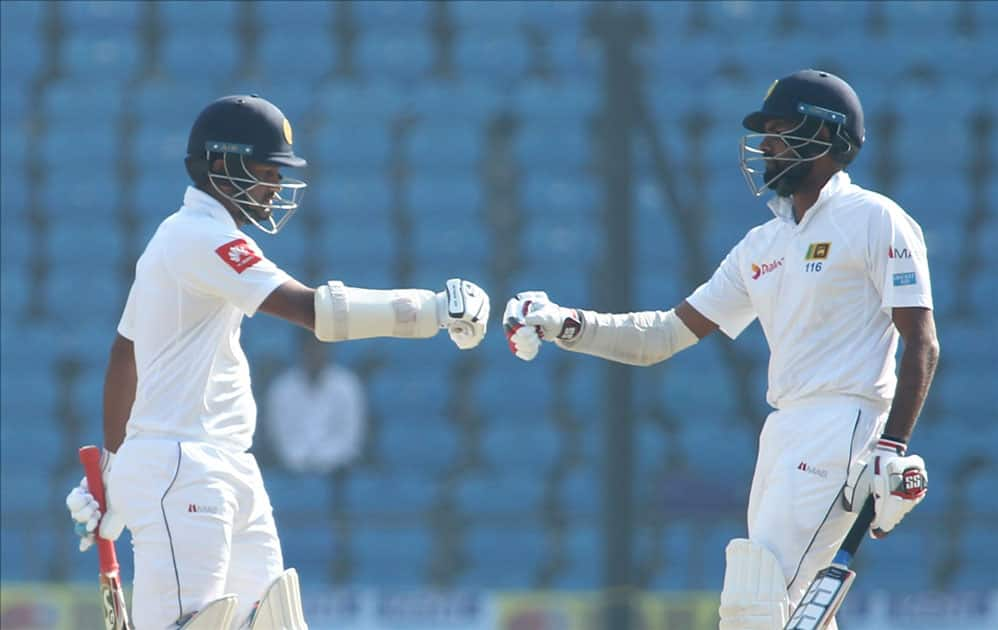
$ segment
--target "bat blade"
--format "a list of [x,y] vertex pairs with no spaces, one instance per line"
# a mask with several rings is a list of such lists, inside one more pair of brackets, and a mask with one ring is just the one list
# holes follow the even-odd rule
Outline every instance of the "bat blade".
[[856,576],[855,572],[848,567],[873,519],[874,513],[873,497],[869,497],[866,502],[831,564],[818,571],[783,630],[820,630],[827,627],[840,607]]
[[[132,626],[125,602],[124,590],[120,581],[119,568],[113,541],[104,539],[97,535],[96,540],[100,571],[100,588],[105,630],[132,630]],[[97,502],[102,513],[105,511],[105,494],[100,466],[100,449],[95,446],[85,446],[79,449],[79,457],[85,473],[90,491]]]
[[828,625],[836,613],[856,576],[855,572],[845,567],[833,565],[819,571],[785,628],[787,630],[820,630]]

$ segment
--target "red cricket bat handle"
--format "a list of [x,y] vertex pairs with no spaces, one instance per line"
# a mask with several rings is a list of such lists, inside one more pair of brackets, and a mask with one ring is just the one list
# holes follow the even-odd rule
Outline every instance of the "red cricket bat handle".
[[[88,484],[90,492],[97,502],[102,513],[106,513],[105,489],[103,484],[100,463],[101,450],[95,446],[90,445],[79,448],[79,458],[83,467]],[[117,574],[119,569],[113,541],[99,537],[99,529],[94,532],[98,552],[100,572],[105,575]]]

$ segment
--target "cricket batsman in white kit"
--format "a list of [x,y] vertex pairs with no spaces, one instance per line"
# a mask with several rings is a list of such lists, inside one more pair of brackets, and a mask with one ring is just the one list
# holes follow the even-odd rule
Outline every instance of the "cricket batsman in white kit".
[[[639,366],[661,362],[718,329],[733,339],[758,317],[770,348],[768,402],[773,408],[762,429],[747,513],[748,538],[731,540],[726,549],[726,568],[720,608],[720,630],[772,630],[782,628],[817,570],[829,564],[867,497],[873,494],[875,513],[870,534],[884,537],[925,495],[928,480],[922,458],[905,454],[906,446],[935,372],[939,351],[934,322],[926,248],[919,225],[890,199],[853,184],[844,170],[860,149],[865,137],[862,104],[844,80],[823,71],[803,70],[773,83],[760,110],[744,118],[748,133],[741,142],[741,167],[755,196],[774,190],[769,206],[776,217],[748,232],[726,257],[710,279],[672,310],[613,314],[563,308],[538,291],[520,293],[506,304],[504,323],[511,350],[524,361],[535,358],[542,341],[552,341],[563,349]],[[895,377],[895,355],[900,337],[905,343],[899,371]]]
[[261,311],[313,330],[319,340],[328,342],[377,337],[429,338],[445,327],[460,350],[474,348],[484,338],[489,312],[489,296],[476,285],[459,279],[448,280],[444,290],[366,290],[332,281],[316,289],[302,285],[265,257],[257,243],[239,229],[249,223],[269,234],[277,233],[298,207],[298,194],[307,184],[281,176],[280,168],[307,166],[293,151],[292,126],[276,106],[253,94],[218,99],[202,110],[191,130],[185,164],[194,185],[187,188],[181,208],[162,222],[141,256],[111,351],[104,389],[104,453],[102,465],[108,508],[102,517],[84,481],[66,499],[85,550],[92,542],[99,522],[99,535],[114,541],[126,525],[132,533],[135,563],[132,618],[138,630],[305,629],[296,571],[285,568],[271,505],[254,457],[248,452],[257,422],[247,360],[240,346],[241,319]]

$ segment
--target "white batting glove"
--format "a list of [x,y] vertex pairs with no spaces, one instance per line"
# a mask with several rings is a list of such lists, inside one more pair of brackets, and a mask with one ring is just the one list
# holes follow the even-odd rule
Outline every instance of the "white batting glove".
[[[95,530],[103,538],[110,540],[116,540],[120,535],[124,525],[113,510],[109,510],[103,515],[96,500],[90,492],[86,477],[83,477],[78,485],[66,496],[66,505],[75,524],[74,531],[80,538],[79,548],[82,553],[91,547],[95,541]],[[101,463],[102,477],[105,487],[105,496],[107,492],[107,480],[114,454],[106,450],[102,450]]]
[[470,281],[455,278],[448,280],[444,291],[437,294],[438,304],[438,315],[441,326],[446,328],[451,339],[460,350],[467,350],[475,347],[485,338],[490,310],[490,302],[488,294],[482,289]]
[[906,445],[902,442],[882,437],[875,447],[869,462],[859,460],[851,467],[843,494],[843,503],[848,511],[858,510],[871,493],[874,499],[875,516],[870,526],[871,537],[883,538],[919,503],[923,500],[927,492],[927,473],[923,459],[917,455],[905,456]]
[[524,360],[532,360],[539,350],[541,340],[550,341],[557,339],[568,340],[573,338],[581,332],[581,318],[576,310],[562,307],[552,302],[544,291],[528,291],[519,293],[512,299],[508,301],[504,316],[504,326],[511,351],[518,357]]
[[[503,324],[505,333],[510,350],[517,357],[525,361],[533,360],[540,350],[541,340],[539,332],[532,326],[526,326],[523,320],[527,306],[530,302],[521,300],[520,297],[528,294],[522,293],[507,302],[503,317]],[[527,292],[531,293],[539,293],[543,295],[543,292]]]

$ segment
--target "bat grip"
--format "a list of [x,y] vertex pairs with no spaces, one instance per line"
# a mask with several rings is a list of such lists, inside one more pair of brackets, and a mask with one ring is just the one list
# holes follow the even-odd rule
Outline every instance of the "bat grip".
[[[79,449],[79,458],[84,470],[90,492],[97,502],[102,515],[106,513],[105,489],[103,483],[100,464],[101,450],[95,446],[85,446]],[[94,532],[98,553],[100,572],[105,575],[118,574],[119,568],[113,542],[99,536],[99,528]]]
[[847,535],[839,551],[848,553],[850,558],[855,555],[858,548],[871,524],[875,514],[874,509],[874,499],[872,495],[866,499],[866,500],[856,520]]

